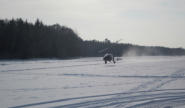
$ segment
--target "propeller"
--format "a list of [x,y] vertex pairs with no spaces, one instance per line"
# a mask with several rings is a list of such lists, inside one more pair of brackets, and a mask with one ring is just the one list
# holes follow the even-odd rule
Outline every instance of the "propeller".
[[[112,45],[112,46],[99,50],[98,53],[102,53],[115,46],[116,45]],[[120,39],[115,42],[115,43],[119,43],[122,39]]]

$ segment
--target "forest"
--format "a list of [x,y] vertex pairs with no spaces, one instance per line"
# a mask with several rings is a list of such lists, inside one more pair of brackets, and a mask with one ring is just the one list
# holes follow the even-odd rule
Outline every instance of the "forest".
[[105,38],[105,41],[91,40],[84,40],[75,33],[71,28],[58,24],[48,25],[44,24],[38,19],[33,23],[27,22],[20,18],[18,19],[13,19],[9,20],[5,19],[0,19],[0,59],[19,59],[42,58],[59,58],[61,59],[77,57],[97,57],[102,56],[106,53],[112,53],[116,56],[136,56],[134,55],[141,56],[146,55],[153,56],[157,56],[161,55],[166,56],[177,56],[185,55],[185,49],[181,48],[170,48],[159,46],[143,46],[135,45],[127,43],[122,43],[112,42],[108,39]]

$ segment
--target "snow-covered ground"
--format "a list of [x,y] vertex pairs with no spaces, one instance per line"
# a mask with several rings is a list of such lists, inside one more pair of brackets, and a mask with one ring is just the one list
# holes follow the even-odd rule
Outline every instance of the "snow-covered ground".
[[162,56],[154,57],[124,57],[115,64],[111,63],[105,65],[101,58],[85,58],[69,60],[28,60],[20,61],[22,60],[8,61],[0,61],[0,107],[3,108],[9,107],[16,108],[22,108],[26,107],[33,108],[45,108],[49,107],[56,108],[67,107],[65,108],[88,107],[96,107],[135,108],[185,108],[185,56],[177,57]]

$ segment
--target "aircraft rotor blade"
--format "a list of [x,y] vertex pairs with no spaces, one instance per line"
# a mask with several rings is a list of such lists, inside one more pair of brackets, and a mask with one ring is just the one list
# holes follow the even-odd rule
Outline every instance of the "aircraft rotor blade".
[[[98,53],[102,53],[115,46],[116,45],[112,45],[112,46],[99,50]],[[119,43],[122,39],[120,39],[115,42],[115,43]]]

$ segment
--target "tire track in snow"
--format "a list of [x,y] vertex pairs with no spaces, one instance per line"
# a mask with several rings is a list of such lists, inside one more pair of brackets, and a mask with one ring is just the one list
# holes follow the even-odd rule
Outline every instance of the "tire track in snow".
[[[120,97],[111,97],[103,99],[97,99],[90,101],[85,101],[78,103],[64,105],[52,107],[55,108],[67,107],[70,108],[85,107],[90,108],[109,107],[125,103],[125,104],[130,103],[128,104],[139,102],[145,102],[149,100],[161,100],[165,101],[166,99],[166,101],[178,99],[185,99],[185,92],[172,93],[168,91],[164,91],[160,93],[161,92],[157,93],[156,92],[158,91],[148,92],[150,91],[145,91],[146,93],[144,96],[141,91],[141,93],[135,93],[125,94],[123,92],[124,96]],[[124,108],[130,106],[126,105],[128,106],[124,106]],[[123,108],[123,106],[120,107]]]
[[176,79],[179,78],[177,79],[181,78],[184,79],[185,77],[185,76],[171,76],[173,75],[165,76],[161,76],[147,75],[142,75],[144,76],[140,75],[134,75],[136,76],[130,75],[132,76],[126,75],[127,76],[121,75],[102,75],[98,74],[100,75],[96,74],[72,74],[64,73],[66,74],[61,74],[59,75],[70,76],[75,77],[73,76],[80,77],[103,77],[118,78],[140,78],[144,79],[142,78],[146,79],[145,78],[149,79],[153,78],[152,79],[154,78],[159,79],[163,79],[161,78],[166,79]]
[[[152,90],[156,90],[160,88],[166,84],[167,84],[174,81],[178,80],[180,77],[184,77],[185,73],[185,69],[183,69],[185,68],[181,69],[177,71],[176,71],[170,75],[168,75],[173,77],[168,79],[164,78],[166,79],[162,78],[158,78],[160,79],[155,78],[151,81],[149,81],[138,86],[130,90],[130,91],[134,91],[132,92],[137,91],[143,89],[147,90],[145,89]],[[126,104],[121,104],[119,105],[115,106],[117,107],[124,107],[128,105]],[[146,93],[142,93],[143,95]]]
[[[150,102],[147,100],[164,100],[162,101],[169,100],[174,100],[178,98],[179,99],[185,99],[185,89],[166,89],[162,90],[144,91],[121,93],[107,94],[103,95],[89,96],[82,97],[70,98],[55,100],[43,102],[34,103],[30,104],[23,105],[11,107],[12,108],[19,108],[32,107],[45,105],[52,104],[60,103],[62,105],[55,106],[54,104],[53,108],[64,108],[62,107],[72,108],[83,107],[81,108],[89,107],[87,108],[93,107],[91,108],[101,107],[105,107],[119,105],[125,103],[145,102]],[[75,100],[79,100],[81,102],[78,102],[74,103]],[[116,95],[123,95],[120,97],[116,97]],[[65,104],[65,102],[68,102],[73,104]],[[144,95],[141,93],[145,93]]]
[[[81,74],[62,74],[65,75],[81,77],[83,76],[86,77],[105,77],[124,78],[136,77],[141,78],[152,78],[153,80],[142,84],[135,88],[130,90],[130,92],[126,93],[118,93],[102,95],[94,96],[81,97],[64,99],[50,101],[37,103],[30,104],[12,107],[13,108],[20,108],[45,105],[46,104],[60,103],[62,104],[58,106],[54,106],[54,108],[69,107],[67,108],[82,107],[108,107],[119,107],[121,108],[126,107],[130,108],[135,107],[140,107],[150,105],[152,105],[149,107],[156,106],[157,102],[172,102],[177,105],[182,104],[184,105],[183,101],[179,103],[174,100],[184,100],[185,98],[185,89],[173,90],[156,90],[158,89],[164,85],[176,80],[180,79],[178,78],[183,78],[182,75],[184,75],[184,69],[182,69],[175,72],[168,76],[161,76],[150,76],[152,77],[146,76],[123,76],[101,75]],[[66,101],[70,103],[70,100],[72,104],[65,104]],[[140,92],[143,88],[147,91]],[[79,100],[81,102],[73,102],[75,100]],[[173,106],[169,103],[170,104],[165,104],[168,105]]]
[[[73,65],[61,66],[47,67],[33,68],[19,69],[3,70],[0,71],[1,72],[14,72],[19,71],[17,72],[23,71],[27,71],[36,70],[40,70],[53,69],[63,68],[74,67],[88,66],[94,66],[92,65],[96,66],[94,65],[100,65],[100,63],[91,63],[89,64],[85,64]],[[101,64],[102,64],[102,63],[101,62]]]

